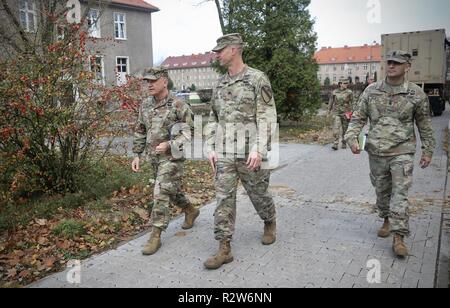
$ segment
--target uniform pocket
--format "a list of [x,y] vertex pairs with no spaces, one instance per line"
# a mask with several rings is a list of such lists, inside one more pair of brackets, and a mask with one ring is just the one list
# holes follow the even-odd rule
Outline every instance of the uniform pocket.
[[405,179],[405,186],[410,187],[412,186],[413,178],[413,173],[414,165],[412,162],[408,162],[404,164],[403,168]]

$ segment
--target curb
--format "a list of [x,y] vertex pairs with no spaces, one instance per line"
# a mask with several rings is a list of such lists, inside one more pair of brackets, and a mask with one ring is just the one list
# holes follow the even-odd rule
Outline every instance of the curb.
[[444,192],[444,196],[441,221],[437,263],[435,281],[435,288],[450,288],[450,265],[449,267],[450,259],[450,205],[450,183],[449,179],[450,169],[450,157],[449,153],[450,135],[450,122],[447,131],[447,142],[446,146],[447,160],[447,175],[445,188]]

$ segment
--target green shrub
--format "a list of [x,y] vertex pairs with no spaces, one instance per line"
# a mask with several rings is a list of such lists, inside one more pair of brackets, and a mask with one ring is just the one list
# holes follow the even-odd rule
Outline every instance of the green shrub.
[[63,236],[67,238],[73,239],[77,237],[81,236],[87,233],[84,227],[85,223],[80,221],[74,220],[64,220],[55,227],[52,231],[53,234],[57,236]]

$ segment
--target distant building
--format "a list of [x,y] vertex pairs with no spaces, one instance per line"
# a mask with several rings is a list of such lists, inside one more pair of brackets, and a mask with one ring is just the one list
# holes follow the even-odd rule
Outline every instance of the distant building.
[[378,80],[380,79],[381,59],[381,46],[378,44],[353,47],[344,46],[343,48],[338,48],[324,47],[315,54],[315,58],[319,66],[318,78],[322,85],[324,84],[326,79],[329,78],[331,84],[338,84],[340,77],[350,77],[353,83],[357,83],[360,82],[365,83],[368,78],[373,78],[376,76]]
[[93,7],[88,14],[89,28],[90,37],[97,38],[96,55],[96,65],[92,65],[102,76],[104,83],[121,85],[126,82],[126,76],[135,74],[148,67],[153,66],[152,18],[152,13],[159,11],[159,9],[143,0],[111,0],[108,6],[97,9]]
[[[124,84],[127,75],[131,75],[143,70],[144,68],[153,66],[152,19],[152,14],[160,9],[143,0],[112,0],[103,2],[80,0],[82,11],[81,16],[87,16],[87,25],[90,39],[88,43],[88,52],[92,54],[90,68],[96,72],[99,82],[106,84]],[[42,13],[41,6],[44,0],[6,0],[12,13],[26,34],[33,37],[39,28],[43,26],[40,19]],[[4,11],[0,9],[0,29],[4,32],[14,28],[8,25],[9,21]],[[0,57],[9,50],[2,43],[0,47]],[[18,34],[13,32],[7,33],[10,41],[14,41]],[[67,1],[60,1],[58,5],[65,6]],[[64,28],[58,29],[58,36],[60,31],[63,33]]]
[[220,75],[211,67],[216,57],[215,53],[211,52],[206,52],[208,53],[188,56],[168,57],[162,64],[162,66],[167,68],[169,72],[169,76],[172,80],[176,89],[179,90],[185,90],[189,88],[193,85],[198,89],[205,89],[213,87]]

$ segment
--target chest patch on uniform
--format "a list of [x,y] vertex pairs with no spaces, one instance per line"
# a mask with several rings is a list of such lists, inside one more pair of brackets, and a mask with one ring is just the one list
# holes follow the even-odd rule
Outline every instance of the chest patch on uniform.
[[262,87],[261,94],[263,100],[266,104],[270,102],[271,101],[273,97],[273,93],[271,87],[267,85]]

